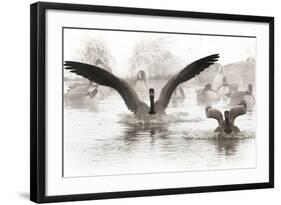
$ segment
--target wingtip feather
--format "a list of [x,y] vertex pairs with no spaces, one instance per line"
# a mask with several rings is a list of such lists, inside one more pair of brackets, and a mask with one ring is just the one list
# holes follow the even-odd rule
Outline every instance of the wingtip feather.
[[218,54],[214,54],[207,57],[208,58],[209,58],[213,61],[217,61],[219,59],[220,55]]

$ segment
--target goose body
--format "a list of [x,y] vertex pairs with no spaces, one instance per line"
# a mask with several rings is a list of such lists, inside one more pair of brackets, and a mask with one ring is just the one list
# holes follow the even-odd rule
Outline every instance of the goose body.
[[[64,95],[64,101],[66,105],[77,106],[84,106],[93,105],[97,102],[93,99],[98,99],[102,98],[110,92],[108,91],[110,90],[99,87],[99,85],[93,81],[89,80],[88,84],[84,82],[82,83],[77,83],[73,85],[69,86],[68,90],[67,91]],[[95,65],[111,73],[112,71],[110,67],[105,64],[102,60],[98,59],[95,61]]]
[[248,106],[254,106],[255,104],[255,97],[253,95],[253,88],[252,84],[248,84],[248,89],[245,91],[239,91],[235,92],[230,95],[230,105],[234,105],[237,104],[243,100],[245,100]]
[[230,87],[227,81],[227,78],[225,77],[223,77],[222,83],[217,89],[217,91],[221,98],[224,100],[228,99],[228,95],[229,96],[231,92]]
[[197,102],[200,104],[207,105],[211,105],[220,101],[220,96],[218,92],[212,88],[211,84],[208,84],[204,87],[205,88],[198,91],[197,92]]
[[230,91],[230,89],[228,85],[224,85],[220,87],[218,91],[218,93],[223,99],[227,99],[227,95],[229,95]]
[[148,85],[148,80],[146,76],[146,73],[142,70],[140,70],[137,74],[137,76],[134,84],[134,88],[138,91],[142,93],[147,92],[149,90]]
[[210,106],[206,107],[205,111],[206,113],[206,117],[208,118],[212,118],[217,120],[219,125],[218,126],[214,131],[214,132],[218,133],[220,137],[229,136],[240,132],[240,129],[236,126],[234,124],[235,120],[238,116],[243,115],[247,113],[247,105],[245,101],[243,100],[241,103],[229,110],[224,112],[224,118],[220,111]]
[[99,92],[99,90],[98,85],[92,82],[89,82],[87,85],[83,84],[77,84],[69,87],[67,91],[64,95],[64,101],[66,105],[70,105],[79,106],[87,105],[93,103],[93,99],[96,97]]
[[146,83],[143,82],[145,81],[137,81],[135,84],[134,89],[135,89],[140,92],[147,92],[149,88],[148,87]]
[[224,76],[223,71],[223,70],[221,67],[218,72],[215,76],[212,83],[214,91],[215,90],[217,90],[223,83]]
[[124,80],[117,77],[111,73],[104,70],[96,66],[72,61],[65,61],[65,69],[70,70],[70,72],[75,73],[101,85],[110,87],[116,90],[120,95],[124,101],[128,109],[134,113],[138,119],[148,119],[153,116],[157,115],[165,115],[165,111],[170,101],[172,95],[177,86],[191,79],[207,68],[215,62],[216,62],[219,56],[218,54],[214,54],[198,60],[188,65],[184,68],[177,74],[171,77],[167,82],[162,89],[160,93],[159,99],[154,102],[154,89],[149,89],[150,106],[141,100],[133,88]]
[[182,86],[183,85],[179,85],[174,91],[172,97],[173,100],[184,100],[186,97],[184,90]]

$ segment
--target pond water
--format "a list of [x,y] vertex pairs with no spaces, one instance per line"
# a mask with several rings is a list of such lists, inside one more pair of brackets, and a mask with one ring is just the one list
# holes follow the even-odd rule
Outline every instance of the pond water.
[[[80,106],[65,105],[64,112],[64,177],[72,177],[110,175],[133,174],[191,171],[200,170],[237,169],[252,168],[256,167],[255,114],[254,110],[245,115],[238,117],[235,122],[242,132],[230,139],[219,139],[213,131],[218,125],[216,120],[205,118],[205,106],[197,105],[195,91],[201,88],[197,85],[184,85],[186,100],[177,100],[174,96],[166,110],[167,115],[163,118],[147,123],[138,120],[128,110],[119,94],[115,91],[107,92],[106,96],[93,98],[85,98]],[[157,96],[163,86],[164,81],[151,81],[149,86],[154,88]],[[223,101],[213,106],[223,111],[230,108],[227,101]],[[143,89],[138,89],[138,93],[145,102],[149,102],[148,93]],[[65,83],[66,88],[72,83]]]

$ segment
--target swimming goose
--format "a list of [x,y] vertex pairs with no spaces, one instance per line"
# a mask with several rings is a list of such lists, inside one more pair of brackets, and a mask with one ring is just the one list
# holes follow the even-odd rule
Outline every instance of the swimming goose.
[[255,104],[255,98],[253,94],[253,86],[252,84],[248,84],[248,89],[245,91],[238,91],[230,94],[230,105],[234,105],[240,102],[242,101],[240,100],[245,100],[248,106],[254,106]]
[[152,115],[156,114],[161,115],[165,114],[165,110],[169,103],[172,94],[178,85],[191,79],[207,68],[219,59],[219,54],[214,54],[195,61],[184,68],[177,74],[171,77],[162,89],[158,100],[154,103],[154,89],[152,88],[149,89],[150,107],[138,97],[137,93],[134,90],[126,81],[121,79],[110,73],[96,66],[91,65],[78,62],[70,61],[65,61],[65,69],[70,70],[70,72],[75,73],[101,85],[110,87],[116,90],[120,94],[124,101],[128,109],[134,113],[138,119],[148,119]]
[[218,88],[223,82],[223,78],[225,77],[224,74],[223,66],[221,65],[220,64],[217,68],[216,74],[212,82],[211,83],[214,90],[218,90]]
[[96,96],[99,91],[98,84],[97,84],[93,82],[88,82],[87,84],[83,83],[75,84],[71,86],[69,86],[69,88],[67,91],[64,95],[64,101],[66,105],[77,106],[83,106],[88,104],[92,104],[93,101],[92,101]]
[[218,94],[224,99],[222,100],[226,100],[230,94],[231,91],[230,90],[229,84],[226,77],[223,77],[223,82],[217,89]]
[[182,85],[180,85],[176,87],[173,93],[172,98],[173,101],[177,101],[180,100],[180,101],[185,99],[186,97],[184,89]]
[[213,89],[211,84],[206,84],[204,88],[197,91],[197,103],[203,105],[211,105],[219,102],[220,101],[220,97],[219,93],[215,90]]
[[137,73],[137,77],[134,83],[134,86],[136,90],[144,91],[148,91],[149,90],[148,85],[148,80],[146,76],[146,73],[142,70],[141,70]]
[[212,118],[217,120],[219,125],[214,131],[215,132],[219,133],[220,136],[224,136],[231,133],[235,134],[241,131],[240,130],[236,125],[235,127],[234,123],[235,119],[239,116],[247,113],[247,105],[244,99],[243,101],[242,99],[241,103],[231,109],[229,110],[231,111],[225,111],[224,114],[224,120],[222,113],[218,110],[209,106],[205,109],[207,119],[208,118]]
[[[99,87],[100,86],[96,83],[92,81],[90,81],[87,83],[83,81],[83,82],[70,85],[67,91],[64,95],[64,101],[66,105],[75,106],[75,107],[93,105],[96,103],[94,99],[99,99],[105,97],[104,94],[108,94],[108,91],[103,88]],[[97,59],[94,64],[99,67],[108,71],[108,72],[112,72],[111,68],[104,63],[101,59]]]

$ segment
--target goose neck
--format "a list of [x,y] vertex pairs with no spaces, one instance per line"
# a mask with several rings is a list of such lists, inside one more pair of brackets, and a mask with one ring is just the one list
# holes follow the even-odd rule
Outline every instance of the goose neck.
[[154,107],[154,95],[150,95],[150,109],[149,114],[155,114],[156,113]]

